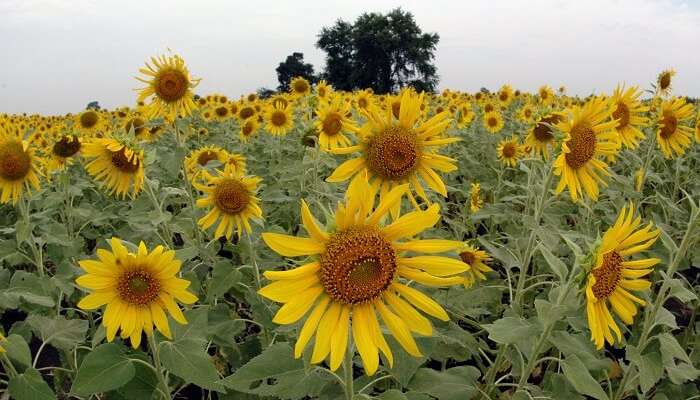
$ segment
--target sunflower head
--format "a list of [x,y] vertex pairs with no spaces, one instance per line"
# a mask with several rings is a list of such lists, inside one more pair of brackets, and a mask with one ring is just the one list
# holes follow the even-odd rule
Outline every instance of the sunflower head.
[[292,79],[289,85],[290,89],[290,93],[298,97],[302,97],[310,94],[311,90],[311,86],[308,80],[302,77],[298,76]]
[[28,142],[22,140],[19,136],[0,128],[0,203],[10,203],[15,204],[20,198],[23,192],[31,187],[35,189],[39,189],[39,177],[41,173],[42,162]]
[[693,105],[686,103],[684,98],[668,99],[662,102],[658,121],[657,140],[658,144],[666,158],[671,158],[682,155],[690,145],[693,133],[693,129],[685,124],[692,119],[694,110]]
[[500,161],[504,164],[511,167],[515,167],[518,160],[522,157],[523,153],[523,149],[519,142],[517,137],[513,136],[509,139],[505,139],[500,142],[497,149],[498,151],[498,157]]
[[483,206],[483,200],[481,194],[481,190],[480,183],[476,182],[472,182],[470,189],[470,212],[474,213],[480,210]]
[[135,78],[147,85],[139,93],[138,101],[144,101],[150,98],[152,102],[144,107],[150,118],[162,117],[169,121],[173,120],[177,117],[184,117],[190,115],[197,106],[194,101],[192,89],[198,85],[199,80],[191,77],[183,59],[178,55],[169,56],[151,57],[152,64],[146,63],[146,68],[141,68],[140,72],[146,76],[144,78]]
[[465,274],[464,286],[468,288],[474,285],[477,281],[486,279],[485,273],[492,271],[492,268],[486,264],[493,260],[486,252],[469,244],[465,243],[458,251],[460,259],[471,267]]
[[144,172],[144,153],[140,146],[124,138],[110,137],[94,139],[84,144],[81,148],[82,153],[87,159],[92,159],[86,166],[87,172],[104,185],[111,193],[123,198],[129,193],[130,189],[133,196],[137,195],[142,189],[145,177]]
[[285,106],[280,102],[276,102],[269,106],[266,113],[266,130],[273,135],[285,135],[290,130],[291,130],[294,124],[291,105]]
[[503,119],[501,115],[498,111],[492,111],[484,114],[483,117],[483,126],[490,132],[494,134],[498,132],[503,128],[504,124]]
[[676,71],[673,69],[668,69],[659,73],[657,77],[656,84],[656,89],[657,93],[663,96],[667,96],[671,93],[672,87],[672,79],[674,75],[675,77]]

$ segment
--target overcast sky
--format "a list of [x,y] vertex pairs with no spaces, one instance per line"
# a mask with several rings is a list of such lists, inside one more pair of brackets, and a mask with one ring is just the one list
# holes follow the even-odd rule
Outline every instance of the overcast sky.
[[494,89],[505,83],[530,92],[546,82],[555,87],[564,84],[571,93],[610,92],[619,81],[647,87],[661,69],[672,67],[679,71],[674,83],[675,93],[700,97],[700,0],[679,0],[559,1],[555,0],[469,1],[318,0],[310,1],[275,1],[271,0],[219,1],[170,0],[162,2],[139,0],[0,0],[0,112],[36,112],[52,114],[80,111],[93,99],[110,108],[134,104],[139,83],[133,78],[146,59],[171,49],[184,57],[194,77],[203,78],[197,93],[221,92],[233,98],[261,87],[276,87],[275,66],[292,52],[299,51],[320,71],[323,66],[323,53],[314,47],[317,33],[340,17],[351,22],[364,11],[385,12],[400,6],[413,13],[422,30],[440,34],[436,58],[441,88],[475,91],[483,86]]

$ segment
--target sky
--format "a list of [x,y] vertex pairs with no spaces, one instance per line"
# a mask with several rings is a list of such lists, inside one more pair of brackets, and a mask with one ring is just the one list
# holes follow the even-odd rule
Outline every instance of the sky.
[[441,36],[434,59],[440,76],[440,87],[473,92],[484,86],[493,90],[505,83],[522,90],[533,91],[543,84],[566,87],[570,94],[610,93],[619,82],[648,88],[660,70],[674,67],[678,73],[673,84],[675,93],[700,98],[700,0],[606,0],[566,1],[559,0],[415,1],[372,0],[337,1],[333,0],[293,1],[172,0],[159,2],[147,0],[0,0],[0,112],[58,114],[80,111],[93,99],[108,108],[134,104],[140,83],[133,78],[149,57],[173,51],[185,59],[193,76],[202,78],[197,94],[221,93],[234,98],[262,87],[277,87],[275,67],[295,50],[321,71],[324,53],[314,47],[318,32],[341,18],[350,22],[364,12],[386,12],[398,7],[413,13],[423,32],[436,32]]

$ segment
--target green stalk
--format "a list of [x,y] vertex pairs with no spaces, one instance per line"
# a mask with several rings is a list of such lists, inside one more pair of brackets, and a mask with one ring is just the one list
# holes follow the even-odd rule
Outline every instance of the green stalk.
[[344,379],[344,384],[345,400],[352,400],[354,396],[354,388],[353,365],[353,352],[351,344],[347,349],[343,363]]
[[149,346],[151,349],[154,365],[155,365],[156,373],[161,389],[160,389],[163,393],[165,400],[170,400],[170,390],[166,379],[164,373],[160,360],[159,353],[159,349],[156,343],[154,334],[150,334],[152,335],[147,335],[148,339]]

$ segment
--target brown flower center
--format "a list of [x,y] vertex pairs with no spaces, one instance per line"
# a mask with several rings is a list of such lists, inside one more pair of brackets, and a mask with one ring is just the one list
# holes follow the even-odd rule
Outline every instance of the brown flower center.
[[612,117],[619,120],[618,123],[617,130],[622,129],[629,125],[630,119],[630,111],[627,105],[622,102],[619,102],[615,111],[613,112]]
[[255,115],[255,109],[249,106],[244,106],[246,107],[241,108],[239,115],[240,118],[244,120],[249,118]]
[[490,103],[487,103],[484,107],[484,112],[487,113],[488,113],[494,110],[494,105]]
[[285,125],[287,121],[287,116],[285,112],[280,110],[274,110],[270,116],[270,120],[273,125],[277,127],[280,127]]
[[571,139],[566,143],[570,150],[570,152],[565,154],[565,158],[568,165],[574,169],[578,169],[584,166],[595,155],[596,137],[594,131],[587,123],[579,123],[573,127],[570,134]]
[[664,90],[670,87],[671,83],[671,74],[668,72],[664,72],[659,79],[659,86],[661,90]]
[[341,117],[338,113],[332,112],[327,115],[322,124],[322,128],[324,133],[329,136],[333,136],[339,133],[342,128],[342,124]]
[[252,134],[254,129],[254,124],[250,122],[246,122],[243,126],[242,128],[242,132],[244,136],[248,136]]
[[676,116],[672,112],[668,111],[664,111],[662,121],[662,125],[660,135],[662,138],[667,139],[671,137],[676,132],[678,125],[678,120]]
[[415,132],[398,127],[391,127],[371,138],[365,150],[365,157],[369,170],[374,174],[384,179],[401,180],[412,174],[418,166],[419,160],[421,153],[417,142],[417,138]]
[[148,305],[154,301],[159,295],[161,287],[160,282],[148,271],[141,269],[124,272],[118,281],[117,290],[122,301],[130,304],[142,306]]
[[24,149],[22,143],[18,141],[5,142],[6,143],[0,147],[0,176],[6,180],[15,181],[22,179],[28,174],[31,168],[31,159],[29,155]]
[[243,184],[239,180],[233,179],[226,179],[217,184],[213,193],[216,205],[221,210],[229,214],[237,214],[244,210],[251,200],[249,192]]
[[321,281],[327,294],[334,300],[344,304],[357,304],[373,300],[383,293],[392,282],[397,268],[396,254],[390,242],[375,227],[354,227],[334,233],[326,244],[325,252],[320,256],[321,272]]
[[97,113],[93,111],[88,111],[81,114],[80,119],[80,123],[82,127],[88,129],[93,127],[98,123],[99,117]]
[[507,92],[501,92],[499,95],[499,100],[504,102],[504,101],[508,100],[509,96]]
[[509,143],[504,144],[502,151],[503,157],[506,158],[512,158],[515,156],[516,152],[516,148],[514,144],[509,142]]
[[218,117],[223,118],[227,116],[229,112],[229,109],[225,106],[220,106],[215,109],[215,113]]
[[309,91],[309,85],[305,80],[301,79],[294,81],[293,87],[294,91],[301,94],[305,93]]
[[487,123],[489,126],[490,127],[496,127],[498,124],[498,119],[495,117],[492,116],[488,118]]
[[621,265],[624,260],[616,251],[612,251],[603,255],[603,262],[601,266],[592,270],[592,272],[596,280],[592,288],[593,293],[597,299],[601,299],[606,298],[612,294],[616,289],[621,278]]
[[180,100],[186,95],[189,85],[189,81],[186,75],[182,72],[178,70],[168,70],[159,74],[156,80],[156,84],[155,91],[158,97],[167,102],[174,102]]
[[124,147],[117,151],[111,151],[111,161],[114,167],[125,173],[132,174],[139,170],[140,163],[139,159],[133,154],[130,160],[126,155],[126,147]]
[[368,101],[366,98],[362,97],[358,99],[358,107],[363,109],[367,107],[368,105]]
[[219,159],[218,158],[218,156],[216,152],[209,150],[207,150],[200,153],[197,159],[198,164],[201,166],[205,166],[210,161]]
[[77,137],[71,135],[67,136],[64,136],[58,141],[54,144],[52,151],[54,155],[64,158],[70,157],[76,154],[81,148],[81,144]]
[[474,253],[467,251],[463,252],[462,251],[459,255],[461,259],[463,262],[472,266],[475,264],[476,260]]

